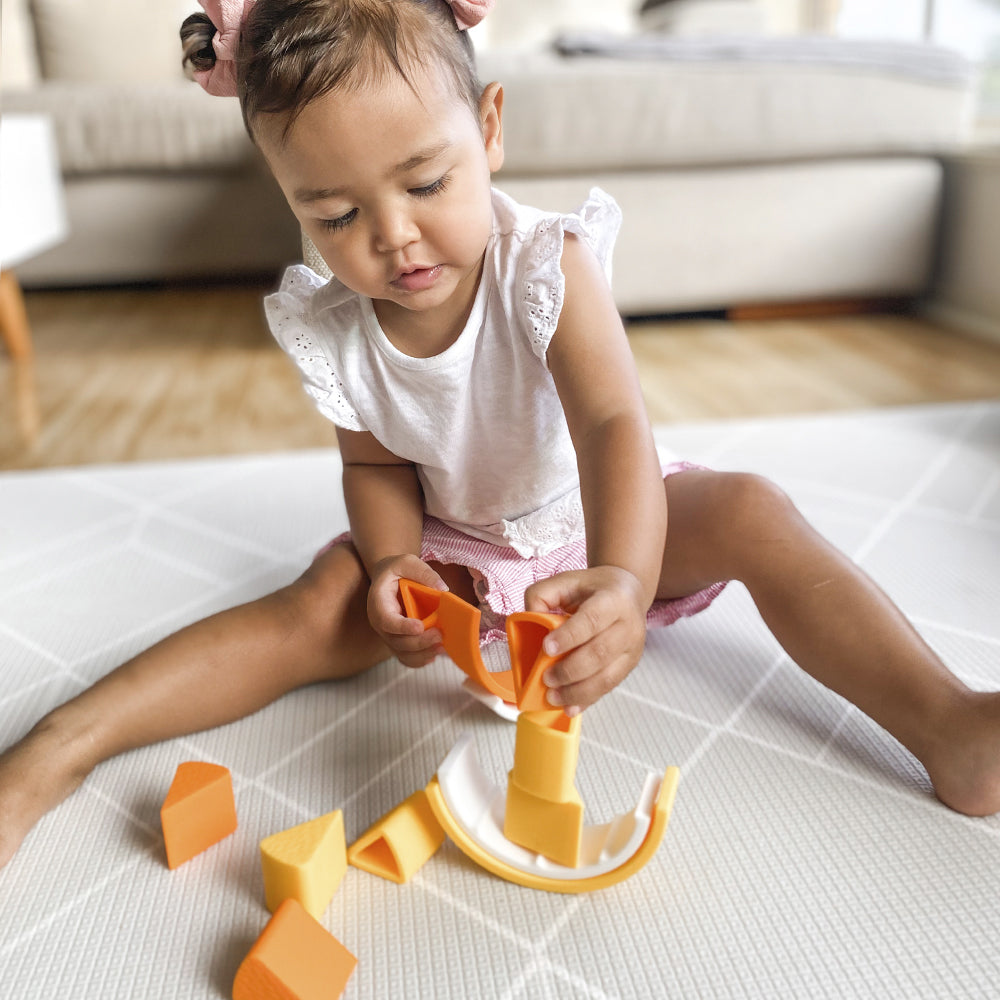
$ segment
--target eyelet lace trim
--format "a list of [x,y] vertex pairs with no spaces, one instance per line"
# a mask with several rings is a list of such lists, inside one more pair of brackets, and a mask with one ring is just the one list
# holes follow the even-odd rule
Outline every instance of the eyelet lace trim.
[[604,267],[609,279],[611,255],[621,222],[620,207],[604,192],[595,187],[578,213],[546,218],[537,225],[524,257],[522,296],[525,315],[531,328],[532,350],[543,361],[557,325],[563,304],[565,281],[561,268],[562,246],[565,232],[572,232],[584,238]]
[[337,424],[351,430],[364,430],[357,413],[345,395],[345,387],[327,356],[314,340],[310,330],[316,292],[327,283],[304,265],[287,269],[279,292],[274,296],[275,306],[268,310],[273,335],[292,357],[300,371],[305,390],[314,400],[320,412]]
[[564,546],[585,536],[584,512],[579,490],[574,490],[546,506],[512,521],[503,520],[504,536],[514,550],[524,558],[541,557],[556,549]]

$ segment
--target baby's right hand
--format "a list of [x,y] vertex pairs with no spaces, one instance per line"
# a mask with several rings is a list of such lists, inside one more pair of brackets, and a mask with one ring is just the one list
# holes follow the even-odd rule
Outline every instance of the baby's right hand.
[[426,563],[413,554],[383,558],[373,569],[367,605],[370,624],[398,659],[407,667],[422,667],[444,652],[441,633],[437,628],[425,629],[420,620],[406,617],[399,591],[399,579],[404,578],[447,592],[448,587],[436,572]]

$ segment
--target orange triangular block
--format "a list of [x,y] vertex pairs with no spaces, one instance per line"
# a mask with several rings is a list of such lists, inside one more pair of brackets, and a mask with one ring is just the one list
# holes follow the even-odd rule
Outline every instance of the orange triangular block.
[[443,591],[437,590],[404,578],[400,578],[399,583],[400,597],[408,617],[420,619],[427,629],[437,624],[437,613]]
[[334,1000],[341,996],[358,960],[295,900],[290,897],[281,904],[239,967],[233,985],[233,1000]]
[[544,672],[562,657],[551,657],[542,650],[543,641],[549,633],[560,626],[566,619],[565,615],[535,612],[518,612],[507,617],[506,628],[512,668],[512,676],[516,704],[521,711],[551,711],[552,707],[547,700],[547,688],[542,679]]
[[444,831],[434,814],[424,789],[420,789],[380,819],[349,847],[347,854],[348,862],[353,866],[401,884],[406,883],[439,848],[445,837]]
[[174,869],[234,832],[238,826],[230,772],[226,767],[205,762],[186,762],[179,765],[170,788],[161,808],[161,817],[168,867]]

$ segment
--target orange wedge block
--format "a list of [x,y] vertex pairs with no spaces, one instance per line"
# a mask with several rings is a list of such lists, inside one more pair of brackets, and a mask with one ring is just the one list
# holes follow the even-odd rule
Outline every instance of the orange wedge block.
[[288,898],[279,907],[237,970],[233,986],[233,1000],[333,1000],[341,996],[357,964],[357,958],[317,921],[294,898]]
[[547,635],[566,620],[566,616],[557,614],[533,612],[520,612],[508,616],[506,626],[512,669],[512,676],[516,703],[521,712],[551,711],[552,707],[547,700],[547,688],[542,679],[546,670],[562,657],[551,657],[542,651],[542,644]]
[[203,762],[186,762],[179,765],[161,809],[161,823],[164,837],[168,868],[174,869],[223,839],[235,831],[238,826],[230,772],[224,766]]

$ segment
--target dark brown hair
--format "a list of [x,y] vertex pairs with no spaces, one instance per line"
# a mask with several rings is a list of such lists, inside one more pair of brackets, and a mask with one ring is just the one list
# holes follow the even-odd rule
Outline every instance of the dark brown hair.
[[[388,73],[397,73],[412,86],[412,74],[418,67],[432,63],[442,67],[458,95],[477,116],[481,89],[467,32],[458,29],[450,6],[443,0],[256,0],[244,24],[236,54],[237,91],[247,131],[254,138],[254,124],[261,115],[284,116],[282,136],[286,135],[304,106],[341,86],[360,87],[382,81]],[[216,30],[205,14],[193,14],[184,21],[181,30],[184,67],[198,70],[211,69],[216,62],[211,40]]]

